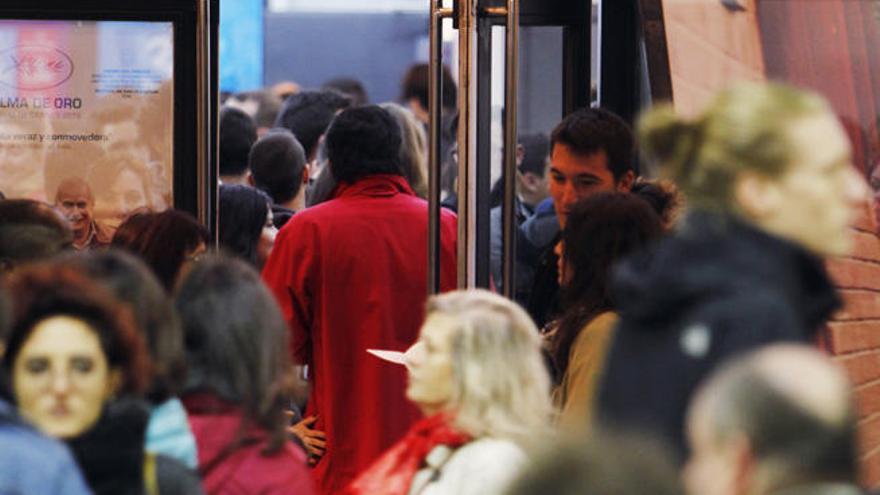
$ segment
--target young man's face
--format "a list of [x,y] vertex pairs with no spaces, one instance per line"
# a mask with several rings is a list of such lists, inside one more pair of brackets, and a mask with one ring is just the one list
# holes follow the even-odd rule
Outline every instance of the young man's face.
[[567,144],[557,143],[552,147],[550,170],[550,190],[560,227],[564,228],[568,212],[577,201],[598,192],[609,191],[629,191],[635,175],[630,171],[622,177],[616,181],[609,167],[608,157],[605,151],[601,150],[595,153],[586,155],[575,153]]

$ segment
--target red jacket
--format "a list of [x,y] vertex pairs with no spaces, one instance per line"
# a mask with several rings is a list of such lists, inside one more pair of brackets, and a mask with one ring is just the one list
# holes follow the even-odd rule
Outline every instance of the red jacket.
[[268,457],[261,454],[269,434],[255,426],[249,429],[241,446],[229,451],[229,446],[235,442],[241,426],[242,414],[232,405],[207,394],[196,394],[181,399],[187,411],[191,428],[197,442],[199,470],[206,495],[311,495],[316,494],[313,481],[306,466],[306,455],[289,441],[277,452]]
[[[416,341],[423,318],[427,286],[427,202],[417,198],[401,176],[381,175],[368,177],[350,185],[340,184],[334,199],[298,213],[282,228],[262,276],[274,293],[292,330],[291,351],[296,361],[310,365],[311,392],[305,415],[318,415],[317,428],[327,433],[327,452],[313,469],[320,491],[328,495],[342,490],[355,476],[404,435],[420,415],[416,407],[405,399],[406,369],[383,361],[365,352],[371,348],[404,350]],[[441,285],[444,291],[455,287],[456,215],[444,210],[441,216]]]

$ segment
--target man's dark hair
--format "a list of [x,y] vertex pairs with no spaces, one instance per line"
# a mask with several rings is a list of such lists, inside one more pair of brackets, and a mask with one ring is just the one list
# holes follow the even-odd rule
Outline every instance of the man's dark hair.
[[267,89],[239,93],[233,96],[234,100],[245,103],[249,102],[253,102],[257,104],[256,112],[253,118],[257,127],[268,128],[272,127],[281,108],[282,102],[280,98]]
[[254,120],[245,112],[239,109],[231,107],[226,107],[221,110],[219,118],[219,167],[220,175],[241,175],[247,170],[248,156],[251,147],[257,139],[257,129]]
[[630,126],[621,118],[608,110],[597,108],[584,108],[571,113],[560,122],[553,131],[551,137],[551,153],[557,144],[562,144],[570,148],[572,152],[578,155],[588,156],[603,151],[607,154],[608,166],[615,180],[619,180],[630,170],[636,172],[634,162],[635,158],[634,139]]
[[254,183],[257,188],[267,193],[275,204],[285,203],[296,197],[302,186],[302,179],[307,159],[303,147],[292,133],[286,129],[273,129],[256,142],[250,152],[248,161]]
[[266,450],[270,453],[282,448],[287,440],[284,407],[292,394],[286,324],[275,300],[252,267],[239,259],[211,256],[195,264],[183,281],[174,300],[183,325],[189,369],[185,393],[210,393],[237,406],[243,414],[243,423],[239,429],[237,442],[246,441],[250,425],[257,425],[271,433]]
[[[429,101],[429,68],[428,64],[417,64],[410,67],[404,76],[401,86],[401,103],[407,103],[411,98],[416,98],[424,109],[428,111]],[[457,107],[458,90],[455,82],[448,67],[444,65],[442,68],[443,87],[442,91],[441,106],[447,109],[452,109]]]
[[521,136],[518,143],[523,146],[524,152],[524,156],[519,168],[522,173],[530,172],[539,177],[544,177],[547,169],[547,161],[549,154],[549,139],[544,133],[536,133]]
[[152,364],[152,380],[146,396],[154,404],[161,404],[178,393],[183,385],[186,369],[182,331],[171,301],[160,283],[146,265],[134,256],[120,250],[107,249],[84,252],[73,252],[60,258],[59,263],[76,269],[98,284],[109,290],[121,302],[127,304],[131,311],[137,328],[145,338],[149,351]]
[[291,131],[303,146],[307,159],[312,157],[320,137],[324,133],[338,111],[347,108],[351,105],[351,99],[337,91],[327,89],[302,91],[290,96],[285,102],[275,123],[275,127],[282,127]]
[[27,199],[0,200],[0,271],[12,269],[17,264],[49,258],[72,245],[73,235],[69,224],[55,209],[44,203]]
[[402,140],[401,131],[395,118],[387,111],[375,105],[346,109],[334,120],[327,132],[326,144],[330,170],[337,182],[353,183],[364,177],[379,174],[392,174],[401,175],[400,150]]
[[329,80],[322,85],[322,89],[326,89],[335,90],[349,97],[352,101],[352,106],[359,106],[368,104],[369,100],[367,92],[362,82],[357,79],[349,77],[340,77]]

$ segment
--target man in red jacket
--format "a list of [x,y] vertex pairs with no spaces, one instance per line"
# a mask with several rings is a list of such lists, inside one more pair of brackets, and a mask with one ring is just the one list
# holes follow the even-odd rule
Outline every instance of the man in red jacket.
[[[262,276],[279,301],[292,332],[291,351],[296,361],[309,365],[311,389],[305,416],[317,415],[316,428],[326,432],[327,450],[313,470],[321,493],[330,494],[340,490],[407,431],[419,417],[419,411],[405,399],[406,379],[404,370],[367,354],[367,348],[405,349],[415,342],[423,318],[427,284],[427,203],[416,196],[400,172],[401,132],[392,115],[375,105],[348,109],[339,114],[325,134],[330,171],[339,184],[331,200],[296,214],[281,231]],[[444,211],[441,218],[441,289],[453,290],[455,282],[456,220],[454,214]]]

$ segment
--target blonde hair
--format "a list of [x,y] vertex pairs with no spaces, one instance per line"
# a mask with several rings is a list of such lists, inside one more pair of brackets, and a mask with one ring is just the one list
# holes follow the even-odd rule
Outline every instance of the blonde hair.
[[549,426],[551,415],[551,405],[549,397],[550,380],[540,350],[541,342],[538,330],[525,311],[509,300],[484,290],[468,290],[452,292],[429,299],[427,313],[439,313],[454,319],[451,330],[451,348],[454,383],[452,396],[448,409],[453,412],[455,426],[476,438],[487,437],[508,439],[524,445]]
[[389,112],[396,120],[401,129],[402,140],[400,157],[402,174],[407,180],[417,196],[426,199],[428,190],[427,181],[427,172],[428,148],[426,131],[411,111],[395,103],[381,103],[379,106]]
[[792,162],[793,148],[788,134],[791,123],[799,119],[830,111],[828,104],[817,94],[778,83],[741,83],[719,93],[696,119],[685,119],[677,116],[671,104],[659,105],[642,115],[637,130],[641,147],[647,158],[659,162],[661,175],[674,181],[686,197],[689,207],[725,211],[736,210],[733,191],[737,176],[746,170],[771,178],[780,177]]

